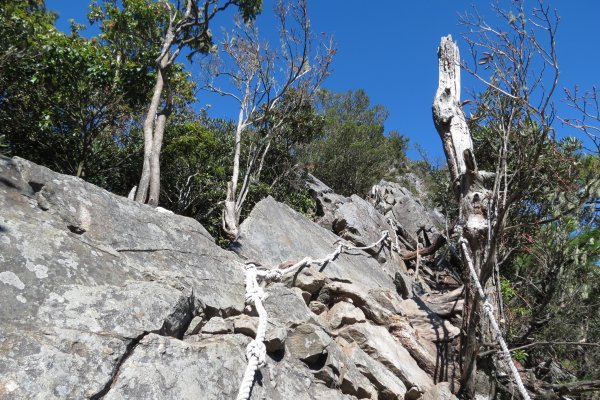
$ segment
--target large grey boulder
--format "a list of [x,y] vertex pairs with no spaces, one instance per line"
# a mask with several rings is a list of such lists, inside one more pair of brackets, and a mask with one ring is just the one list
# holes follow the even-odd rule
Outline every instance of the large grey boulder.
[[410,354],[388,331],[385,327],[373,325],[368,323],[361,323],[342,328],[339,332],[340,336],[349,342],[355,342],[360,348],[374,359],[382,364],[400,378],[407,388],[414,387],[418,392],[423,393],[434,384],[431,376],[420,368]]
[[336,329],[344,325],[350,325],[359,322],[365,322],[366,320],[363,311],[356,307],[348,301],[341,301],[334,304],[330,310],[327,313],[326,319],[331,329]]
[[[194,220],[158,211],[112,194],[74,177],[59,174],[24,160],[0,158],[0,303],[0,397],[8,399],[126,398],[130,399],[233,398],[237,392],[246,363],[245,346],[255,334],[257,317],[245,307],[244,265],[235,254],[219,248],[203,227]],[[270,359],[253,388],[252,398],[349,399],[344,393],[322,385],[305,364],[289,355],[281,359],[289,328],[298,323],[319,323],[301,296],[280,284],[268,286],[265,307],[270,312],[266,346],[278,359]],[[307,288],[318,287],[319,283],[307,282]]]
[[[288,261],[295,262],[307,257],[315,259],[323,258],[334,251],[340,238],[333,233],[313,223],[284,204],[276,202],[272,197],[268,197],[257,204],[248,217],[241,225],[240,234],[236,242],[231,246],[232,250],[250,262],[258,262],[266,268],[275,268]],[[324,273],[328,278],[341,281],[354,283],[366,289],[379,288],[396,289],[391,278],[374,258],[362,251],[352,251],[348,253],[343,253],[334,261],[320,268],[319,271]]]
[[[317,205],[317,223],[326,229],[332,231],[341,237],[359,247],[369,246],[379,240],[383,231],[387,231],[392,238],[392,228],[388,223],[386,217],[375,209],[369,202],[356,195],[346,197],[339,195],[317,178],[308,173],[306,184]],[[367,253],[372,255],[381,263],[388,262],[394,264],[398,264],[403,268],[403,262],[399,258],[394,259],[388,244],[366,250]]]
[[341,347],[345,355],[351,360],[357,368],[371,383],[378,391],[379,399],[403,399],[407,391],[406,387],[402,381],[396,374],[392,372],[381,363],[370,356],[364,351],[359,346],[356,342],[349,342],[339,336],[336,340]]
[[317,363],[319,359],[327,353],[326,349],[332,341],[330,335],[321,328],[312,324],[301,324],[291,330],[286,341],[286,348],[292,356],[308,364],[313,364]]
[[[383,231],[387,231],[392,238],[393,236],[392,228],[388,223],[383,215],[378,212],[370,203],[356,195],[352,195],[349,202],[340,204],[333,212],[334,220],[332,226],[332,231],[339,236],[360,247],[368,246],[378,241],[381,236]],[[382,263],[392,259],[389,244],[384,244],[375,248],[365,250],[376,258]]]
[[244,281],[243,266],[232,253],[219,249],[204,228],[192,219],[166,214],[117,196],[74,177],[61,175],[24,160],[0,158],[0,293],[0,380],[12,399],[45,398],[81,398],[98,396],[113,382],[118,366],[148,332],[180,339],[194,316],[226,316],[240,314],[244,308]]
[[316,202],[316,222],[327,230],[331,230],[335,219],[334,213],[338,206],[347,202],[350,201],[347,197],[334,193],[332,189],[313,175],[311,174],[307,174],[305,182],[309,192]]
[[104,390],[131,343],[129,339],[74,330],[49,327],[45,328],[12,324],[2,320],[0,331],[0,399],[78,399],[91,398]]
[[[153,334],[149,334],[139,341],[129,357],[119,367],[117,378],[103,398],[107,400],[144,399],[235,399],[245,366],[245,347],[250,339],[241,335],[221,335],[208,337],[197,341],[193,339],[182,341]],[[260,386],[255,392],[259,394]]]

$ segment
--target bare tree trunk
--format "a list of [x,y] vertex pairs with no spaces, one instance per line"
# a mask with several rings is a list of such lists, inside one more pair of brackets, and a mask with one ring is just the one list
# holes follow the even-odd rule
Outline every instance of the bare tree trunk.
[[236,200],[238,182],[239,178],[239,169],[241,150],[241,134],[245,127],[244,119],[245,105],[245,98],[239,111],[238,123],[236,128],[233,171],[231,179],[228,183],[227,188],[227,192],[223,211],[222,222],[222,226],[225,233],[229,239],[234,240],[237,238],[239,231],[239,213]]
[[154,207],[158,205],[160,193],[160,156],[166,124],[168,118],[172,111],[172,93],[170,88],[165,65],[165,68],[161,68],[160,73],[163,77],[163,87],[166,94],[165,104],[163,109],[156,118],[154,129],[153,144],[150,162],[150,187],[149,191],[148,204]]
[[83,173],[84,169],[84,162],[82,161],[81,160],[78,164],[76,175],[76,177],[81,177]]
[[154,131],[152,150],[150,160],[150,184],[148,200],[148,204],[154,207],[158,205],[160,190],[160,155],[166,123],[168,115],[167,113],[161,113],[156,120]]
[[232,181],[230,181],[227,186],[227,190],[226,199],[224,205],[222,220],[222,226],[224,231],[226,235],[230,240],[234,240],[237,238],[239,231],[239,217],[236,208],[235,193],[233,188],[234,186]]
[[[433,120],[442,141],[455,193],[459,202],[459,220],[456,231],[468,241],[468,250],[473,260],[476,273],[491,300],[495,298],[496,286],[487,284],[491,275],[493,264],[485,261],[494,258],[485,252],[488,247],[488,218],[487,214],[489,191],[483,187],[483,180],[478,170],[473,151],[472,140],[460,102],[460,58],[458,48],[450,36],[442,38],[438,51],[439,69],[439,84],[433,104]],[[482,344],[494,342],[495,337],[492,333],[486,320],[480,318],[481,313],[480,298],[472,284],[467,284],[461,343],[462,367],[461,382],[463,398],[471,399],[476,397],[481,399],[494,397],[496,388],[490,373],[491,365],[484,362],[489,360],[478,360],[477,355]],[[465,283],[471,281],[465,264]]]
[[137,186],[134,186],[130,191],[127,198],[130,200],[134,200],[136,191],[137,191]]
[[461,84],[460,79],[460,57],[458,48],[450,36],[442,38],[438,51],[439,73],[439,82],[433,105],[433,115],[434,123],[441,138],[451,175],[454,184],[459,185],[458,179],[466,172],[466,166],[463,159],[463,154],[465,150],[473,148],[472,142],[464,114],[460,105]]
[[[273,121],[269,119],[275,116],[276,107],[293,90],[295,96],[307,94],[311,97],[328,73],[328,69],[334,52],[332,46],[323,46],[327,54],[316,56],[314,66],[310,61],[310,22],[308,18],[306,0],[295,0],[283,7],[277,7],[275,16],[279,23],[279,36],[282,46],[264,46],[255,25],[249,24],[238,24],[238,31],[231,35],[226,35],[226,43],[221,47],[231,61],[230,65],[218,63],[226,69],[220,73],[207,76],[206,88],[223,96],[228,96],[239,102],[240,109],[235,137],[235,150],[232,176],[228,183],[226,196],[222,213],[222,228],[228,239],[234,240],[238,237],[241,211],[251,187],[259,178],[275,131],[297,110],[289,108],[285,116],[278,116],[279,120]],[[240,177],[241,138],[247,128],[259,122],[264,123],[263,128],[268,128],[271,132],[257,144],[250,146],[245,163],[245,168]],[[238,84],[234,91],[230,92],[213,85],[212,80],[218,76],[227,77]]]
[[152,98],[143,124],[144,140],[144,155],[142,172],[135,199],[138,202],[145,203],[147,195],[150,179],[151,165],[150,167],[154,139],[153,134],[155,121],[161,98],[164,85],[162,74],[158,72]]
[[159,116],[158,111],[165,88],[168,90],[167,69],[173,60],[169,51],[175,39],[174,29],[171,21],[163,42],[161,54],[157,60],[157,76],[152,98],[143,124],[144,138],[144,158],[142,172],[135,200],[142,203],[146,202],[149,185],[151,188],[150,195],[148,199],[150,204],[155,207],[158,203],[158,199],[160,190],[160,165],[159,158],[166,121],[170,112],[170,93],[167,94],[165,108]]

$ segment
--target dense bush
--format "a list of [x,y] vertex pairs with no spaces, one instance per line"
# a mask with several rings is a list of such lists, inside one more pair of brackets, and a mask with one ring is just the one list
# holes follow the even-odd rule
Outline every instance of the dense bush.
[[300,158],[305,168],[339,193],[345,195],[357,194],[365,195],[373,185],[382,178],[402,172],[406,159],[405,152],[408,140],[396,132],[385,135],[384,124],[388,114],[382,105],[371,105],[368,95],[362,90],[338,94],[322,90],[317,101],[317,109],[323,117],[324,126],[322,135],[302,148]]

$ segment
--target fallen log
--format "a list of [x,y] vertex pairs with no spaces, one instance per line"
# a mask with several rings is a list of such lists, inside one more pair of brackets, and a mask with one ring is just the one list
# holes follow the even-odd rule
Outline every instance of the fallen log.
[[[418,256],[425,256],[432,255],[446,243],[446,238],[442,235],[437,235],[431,245],[427,247],[418,250]],[[404,261],[408,261],[413,260],[417,258],[417,250],[413,251],[401,251],[400,255]]]

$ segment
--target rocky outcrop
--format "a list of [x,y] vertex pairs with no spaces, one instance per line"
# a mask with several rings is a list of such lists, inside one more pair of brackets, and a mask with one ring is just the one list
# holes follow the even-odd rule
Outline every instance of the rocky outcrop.
[[328,230],[332,230],[335,218],[334,213],[340,204],[348,203],[348,199],[344,196],[335,193],[327,185],[311,174],[308,174],[306,178],[306,186],[312,196],[316,201],[316,214],[317,218],[316,222]]
[[[356,195],[345,197],[334,193],[333,190],[315,177],[309,174],[306,182],[307,186],[317,205],[317,223],[326,229],[347,240],[357,246],[363,247],[375,242],[380,238],[382,231],[392,232],[392,228],[384,216],[375,209],[370,203]],[[392,257],[388,247],[380,246],[366,251],[382,264]]]
[[[336,205],[330,230],[316,224],[269,197],[259,203],[241,226],[239,238],[228,251],[217,247],[208,232],[196,221],[160,211],[114,195],[74,177],[59,174],[24,160],[0,158],[0,303],[0,399],[53,399],[76,398],[104,399],[235,399],[246,365],[246,346],[255,337],[258,323],[256,310],[245,305],[244,263],[257,263],[262,270],[285,267],[308,256],[318,259],[332,253],[340,240],[362,245],[377,241],[388,222],[368,202],[356,197],[348,199],[326,192]],[[264,306],[268,314],[266,338],[267,362],[256,375],[250,399],[399,399],[436,398],[438,392],[450,396],[449,386],[436,385],[439,381],[453,382],[453,345],[458,329],[449,322],[458,315],[455,310],[436,301],[436,293],[420,298],[411,293],[398,294],[397,276],[406,276],[406,267],[386,245],[378,251],[349,250],[321,266],[306,267],[265,286]],[[448,302],[460,302],[457,292],[440,292]]]
[[[58,174],[24,160],[1,158],[0,163],[0,300],[0,393],[4,392],[3,398],[25,399],[34,398],[100,398],[113,392],[130,372],[127,367],[138,358],[141,350],[159,342],[163,348],[162,360],[176,377],[178,358],[164,356],[198,344],[185,345],[181,340],[193,318],[230,317],[244,311],[244,287],[243,266],[235,255],[216,247],[207,231],[194,220],[160,212],[109,193],[77,178]],[[159,388],[160,381],[148,380],[159,393],[167,393],[164,398],[187,398],[173,388]],[[234,381],[243,373],[244,355],[241,349],[237,368],[232,370],[231,391],[236,390]],[[143,388],[130,382],[126,385],[132,391]]]
[[418,197],[412,194],[410,190],[397,183],[383,180],[372,188],[369,197],[369,201],[375,209],[387,218],[393,220],[403,247],[414,251],[417,247],[417,243],[421,243],[423,248],[429,247],[438,240],[441,234],[440,231],[444,223],[443,216],[436,210],[429,210]]
[[[434,380],[448,380],[456,383],[456,363],[453,345],[458,335],[458,329],[442,317],[453,315],[445,311],[441,317],[427,306],[427,302],[420,299],[403,299],[393,280],[399,274],[404,275],[404,267],[394,257],[379,265],[375,259],[360,251],[354,251],[349,254],[343,254],[337,259],[319,270],[320,280],[314,276],[318,272],[302,270],[287,284],[307,289],[307,281],[312,283],[310,291],[310,302],[326,327],[348,343],[356,343],[361,350],[388,369],[394,376],[399,377],[412,393],[423,393],[433,385]],[[240,237],[232,247],[235,252],[249,260],[258,260],[265,268],[277,268],[290,265],[307,255],[319,258],[331,252],[339,238],[330,232],[304,219],[288,207],[268,198],[259,203],[242,225]],[[445,303],[437,303],[432,295],[425,297],[441,311],[450,309],[446,302],[457,301],[457,294],[449,295],[439,295]],[[377,228],[377,224],[368,227],[373,231]],[[444,351],[443,355],[438,354],[438,350]]]
[[[246,260],[256,262],[267,268],[283,266],[297,262],[307,256],[319,259],[331,253],[335,248],[340,238],[333,233],[308,220],[284,204],[276,202],[272,197],[268,197],[257,204],[248,217],[241,225],[238,240],[231,246],[232,250]],[[345,252],[334,262],[318,271],[324,273],[330,280],[343,281],[361,282],[364,288],[387,288],[391,290],[395,289],[390,277],[399,269],[391,263],[384,268],[370,255],[362,251],[353,251],[349,254]]]

